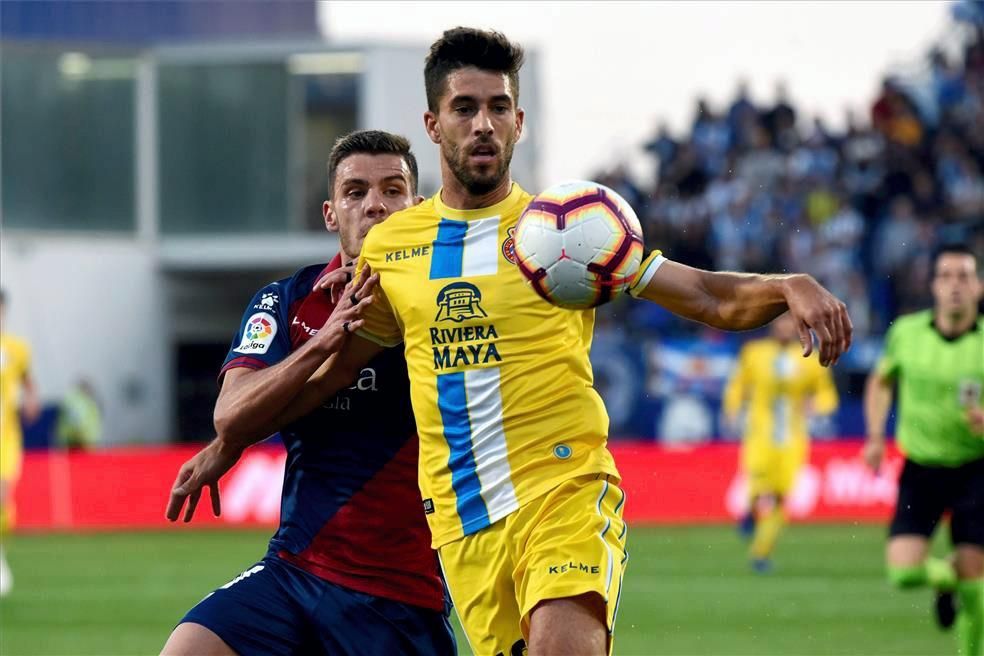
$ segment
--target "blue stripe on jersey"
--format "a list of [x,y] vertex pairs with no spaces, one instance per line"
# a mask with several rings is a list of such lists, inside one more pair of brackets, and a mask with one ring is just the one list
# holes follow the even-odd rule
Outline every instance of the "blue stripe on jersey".
[[430,274],[430,279],[454,278],[462,276],[462,269],[464,246],[464,241],[468,226],[467,222],[450,220],[442,218],[439,224],[437,236],[433,244]]
[[481,494],[481,485],[477,474],[475,458],[472,449],[471,427],[468,412],[464,371],[437,375],[438,403],[444,429],[444,434],[450,450],[448,465],[452,475],[452,486],[456,495],[458,513],[463,526],[469,527],[469,532],[473,532],[490,524],[488,512]]

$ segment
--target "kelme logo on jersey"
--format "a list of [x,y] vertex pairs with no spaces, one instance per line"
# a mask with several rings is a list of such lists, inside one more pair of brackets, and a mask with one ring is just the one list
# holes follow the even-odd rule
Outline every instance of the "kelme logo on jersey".
[[439,293],[437,297],[438,312],[435,321],[450,321],[459,322],[470,319],[484,318],[488,316],[481,306],[481,292],[475,285],[465,282],[457,282],[445,286]]
[[246,354],[262,354],[267,352],[277,332],[277,323],[273,316],[265,312],[257,312],[247,320],[240,345],[234,351]]
[[273,309],[274,305],[279,302],[279,295],[271,292],[262,294],[260,301],[254,305],[254,309]]

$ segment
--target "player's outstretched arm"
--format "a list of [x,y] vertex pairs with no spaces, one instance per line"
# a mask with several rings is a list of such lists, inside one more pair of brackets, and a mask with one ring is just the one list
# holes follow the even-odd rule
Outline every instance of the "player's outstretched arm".
[[[378,276],[363,276],[360,283],[351,283],[345,287],[344,294],[335,310],[313,339],[279,363],[266,369],[254,370],[242,368],[232,369],[226,373],[214,413],[214,423],[217,434],[231,445],[237,445],[243,448],[268,436],[285,424],[278,422],[290,403],[309,383],[309,379],[331,356],[342,348],[349,336],[362,325],[361,313],[372,301],[371,291],[378,280]],[[266,434],[256,435],[259,427],[272,430]]]
[[265,438],[282,427],[309,413],[356,378],[361,368],[382,349],[377,344],[356,336],[351,339],[351,343],[328,359],[316,373],[307,380],[297,395],[266,425],[258,425],[231,436],[220,434],[197,454],[182,465],[170,493],[165,516],[173,522],[183,515],[185,523],[191,521],[204,487],[209,489],[213,513],[218,517],[221,511],[219,481],[238,461],[246,447]]
[[242,449],[262,440],[288,425],[313,411],[338,392],[356,380],[363,367],[382,350],[382,346],[356,335],[350,338],[348,344],[328,358],[314,374],[307,380],[296,395],[267,423],[241,427],[236,433],[227,433],[219,432],[216,441],[220,442],[224,448],[229,450]]
[[888,376],[876,369],[867,378],[864,392],[863,405],[866,434],[866,440],[863,450],[863,458],[872,470],[878,472],[885,452],[885,429],[888,416],[892,405],[894,393],[894,380]]
[[771,275],[705,271],[668,260],[660,260],[653,273],[654,260],[651,256],[647,261],[650,267],[642,271],[640,280],[632,291],[633,295],[656,303],[683,317],[721,329],[736,331],[761,327],[788,310],[797,321],[804,356],[809,356],[813,350],[811,331],[817,336],[820,361],[824,366],[833,365],[851,345],[852,327],[845,305],[807,274]]

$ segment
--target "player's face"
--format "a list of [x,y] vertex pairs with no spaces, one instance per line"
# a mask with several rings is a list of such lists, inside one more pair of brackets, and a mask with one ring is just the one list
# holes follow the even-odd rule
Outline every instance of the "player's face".
[[339,232],[341,251],[351,259],[358,257],[364,238],[373,226],[383,221],[393,213],[411,206],[423,199],[412,195],[411,173],[403,157],[395,154],[370,154],[358,153],[346,157],[336,168],[335,187],[332,191],[332,200],[323,202],[323,211],[327,230]]
[[508,173],[515,144],[522,134],[524,114],[514,103],[514,91],[507,75],[466,67],[454,71],[447,76],[445,94],[440,98],[438,112],[425,112],[425,126],[433,142],[440,145],[442,160],[461,185],[473,196],[480,196],[490,192],[500,185]]
[[978,277],[974,257],[968,254],[952,253],[944,253],[938,258],[932,283],[932,290],[937,310],[945,312],[975,312],[982,292],[982,284]]

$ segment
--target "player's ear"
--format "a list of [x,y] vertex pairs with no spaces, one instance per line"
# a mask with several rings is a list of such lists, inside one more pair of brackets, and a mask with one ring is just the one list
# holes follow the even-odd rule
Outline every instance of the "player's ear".
[[337,232],[339,228],[337,218],[329,200],[323,201],[323,215],[326,228],[329,232]]
[[521,108],[517,108],[515,115],[516,115],[516,141],[518,142],[522,136],[525,118],[525,111]]
[[435,112],[427,111],[423,114],[425,130],[433,143],[437,144],[441,144],[441,137],[438,122],[437,115]]

